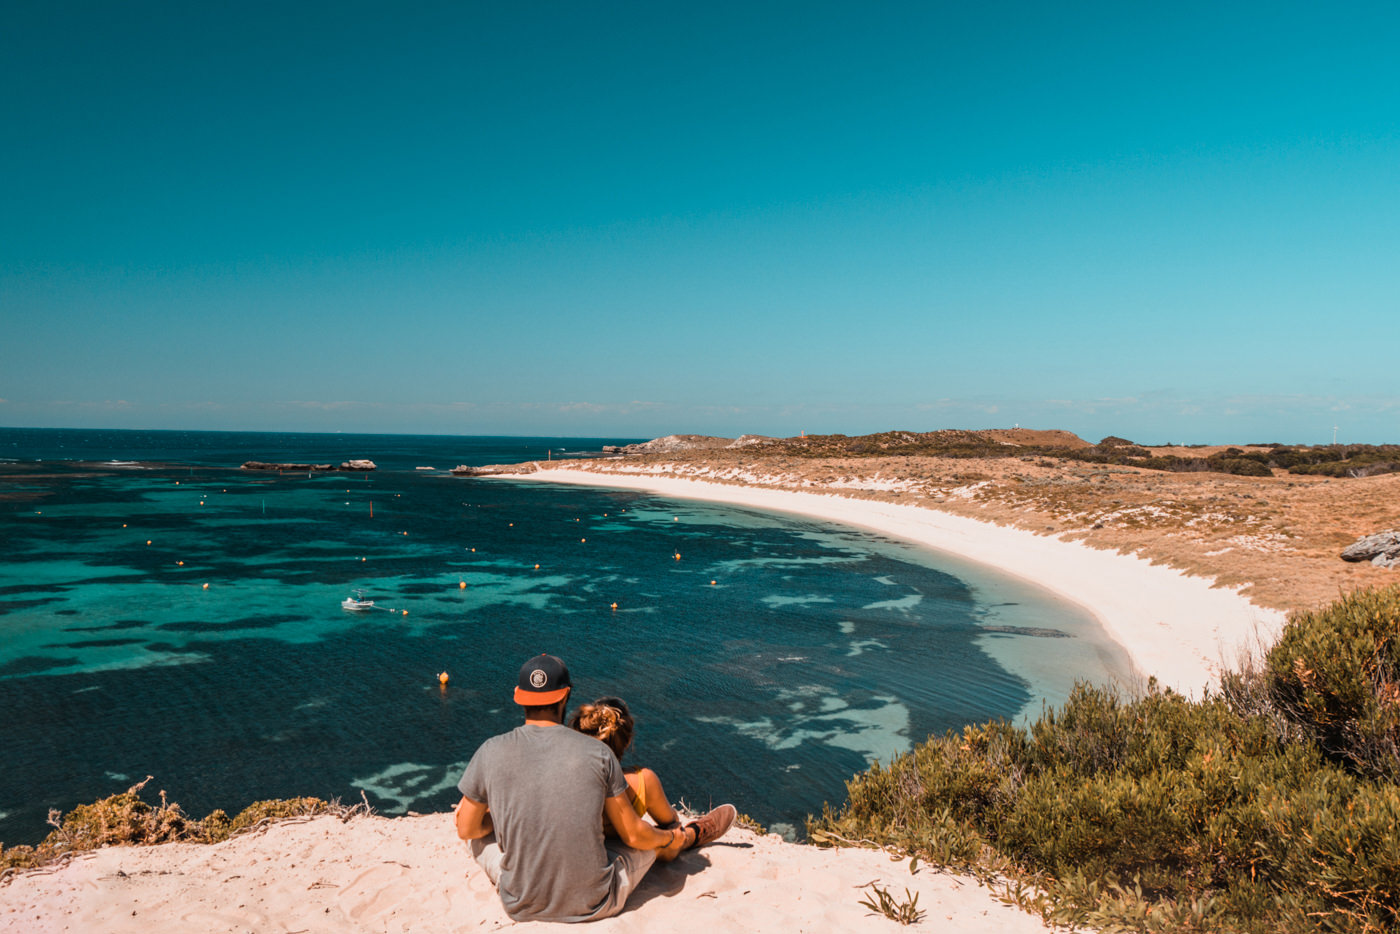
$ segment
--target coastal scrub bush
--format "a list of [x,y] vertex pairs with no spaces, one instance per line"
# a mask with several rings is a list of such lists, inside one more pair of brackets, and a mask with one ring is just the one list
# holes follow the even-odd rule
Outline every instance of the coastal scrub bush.
[[1268,651],[1262,669],[1234,675],[1224,681],[1225,692],[1234,696],[1254,695],[1276,715],[1275,719],[1292,725],[1317,742],[1325,754],[1362,775],[1394,783],[1400,781],[1400,584],[1386,588],[1353,593],[1321,610],[1296,614],[1275,645]]
[[996,721],[945,734],[850,779],[846,804],[808,821],[808,837],[820,846],[863,842],[887,847],[938,864],[971,871],[1003,891],[1002,897],[1057,923],[1136,931],[1389,931],[1400,929],[1400,786],[1386,756],[1395,752],[1400,592],[1399,588],[1354,595],[1318,613],[1295,615],[1267,659],[1225,679],[1224,690],[1196,702],[1150,682],[1142,695],[1126,699],[1113,690],[1080,684],[1063,705],[1022,730]]
[[337,802],[308,797],[254,802],[230,820],[223,810],[216,810],[203,819],[190,818],[177,803],[168,802],[162,790],[159,804],[153,805],[140,798],[142,789],[151,780],[150,776],[123,792],[90,804],[80,805],[65,814],[52,810],[48,821],[55,829],[36,846],[0,847],[0,872],[36,868],[81,852],[108,846],[140,846],[172,842],[213,843],[252,830],[272,821],[330,813],[344,818],[357,813],[369,813],[368,805],[347,807]]

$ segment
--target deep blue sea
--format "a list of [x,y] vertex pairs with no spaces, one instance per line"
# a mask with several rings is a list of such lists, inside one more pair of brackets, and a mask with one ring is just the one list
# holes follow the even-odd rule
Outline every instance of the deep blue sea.
[[[520,721],[510,696],[521,662],[542,650],[564,657],[573,675],[576,701],[611,692],[627,698],[638,720],[638,739],[627,761],[655,767],[672,798],[700,807],[726,800],[776,830],[800,832],[803,816],[843,800],[845,779],[933,733],[992,718],[1015,719],[1062,700],[1076,678],[1102,682],[1128,675],[1127,659],[1085,612],[1029,585],[901,541],[801,518],[630,492],[449,475],[450,467],[578,456],[627,439],[0,429],[0,841],[10,845],[42,839],[48,808],[66,809],[124,789],[147,775],[195,817],[265,798],[309,795],[370,803],[385,812],[448,810],[457,800],[455,782],[478,743]],[[376,472],[261,473],[239,470],[244,461],[339,463],[353,457],[373,460]],[[353,614],[339,604],[358,589],[377,609]]]

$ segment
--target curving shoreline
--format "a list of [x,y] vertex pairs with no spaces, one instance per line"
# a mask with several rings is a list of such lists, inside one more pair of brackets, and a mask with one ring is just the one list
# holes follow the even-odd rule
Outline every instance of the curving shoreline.
[[602,486],[644,491],[674,498],[716,502],[787,513],[869,529],[964,558],[1036,584],[1088,610],[1126,651],[1139,671],[1184,694],[1197,697],[1206,686],[1213,688],[1241,653],[1274,641],[1286,620],[1282,612],[1257,605],[1233,589],[1133,555],[1093,548],[1083,543],[960,516],[930,508],[829,494],[717,483],[613,469],[556,468],[538,464],[536,471],[498,477],[509,480]]

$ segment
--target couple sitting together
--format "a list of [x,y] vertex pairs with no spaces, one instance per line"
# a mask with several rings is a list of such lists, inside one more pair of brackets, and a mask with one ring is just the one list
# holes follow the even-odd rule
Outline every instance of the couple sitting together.
[[603,698],[579,709],[565,727],[565,713],[571,688],[568,670],[559,658],[541,654],[524,663],[513,698],[524,708],[524,725],[486,740],[474,754],[457,786],[464,796],[455,811],[456,831],[496,887],[508,916],[517,921],[585,921],[615,916],[656,859],[673,860],[683,851],[714,841],[730,829],[737,812],[728,803],[685,825],[667,800],[656,773],[644,768],[624,770],[619,759],[631,743],[634,724],[626,705],[619,698]]

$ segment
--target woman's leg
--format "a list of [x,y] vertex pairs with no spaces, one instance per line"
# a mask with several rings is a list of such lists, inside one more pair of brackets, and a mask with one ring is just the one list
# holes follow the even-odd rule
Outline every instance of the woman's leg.
[[[659,828],[679,825],[679,816],[668,800],[659,778],[652,769],[641,767],[627,773],[626,778],[636,798],[645,802],[646,813]],[[687,831],[676,843],[657,852],[657,859],[667,862],[675,859],[682,850],[694,844],[695,835],[693,831]]]
[[669,802],[659,778],[653,770],[644,767],[627,776],[629,783],[635,780],[642,786],[637,795],[646,803],[646,812],[658,826],[664,827],[678,822],[679,816]]

